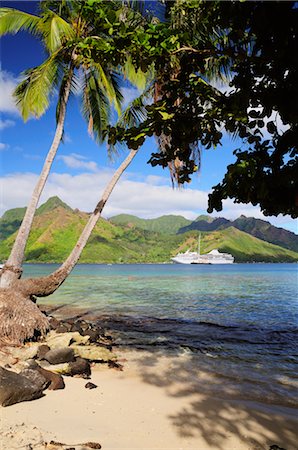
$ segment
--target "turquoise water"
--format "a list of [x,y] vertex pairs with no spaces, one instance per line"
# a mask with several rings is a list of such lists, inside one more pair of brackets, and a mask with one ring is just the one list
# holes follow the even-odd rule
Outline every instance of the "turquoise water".
[[[115,333],[117,345],[156,350],[187,352],[192,355],[200,367],[222,377],[235,388],[241,382],[241,392],[249,399],[260,398],[283,405],[294,406],[297,384],[298,290],[297,264],[238,264],[223,266],[163,265],[78,265],[70,276],[53,296],[38,301],[58,305],[69,305],[85,308],[92,312],[94,320],[98,320],[107,328]],[[39,276],[52,272],[56,265],[25,265],[25,276]]]

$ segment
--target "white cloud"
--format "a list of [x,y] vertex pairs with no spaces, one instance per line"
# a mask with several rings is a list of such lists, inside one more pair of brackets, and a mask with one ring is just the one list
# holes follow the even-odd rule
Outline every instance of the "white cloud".
[[123,96],[123,108],[126,108],[128,105],[130,103],[136,98],[140,95],[140,91],[137,88],[133,87],[122,87],[121,90],[121,92]]
[[6,150],[9,146],[7,146],[9,145],[1,142],[0,143],[0,151]]
[[[8,119],[3,119],[5,120],[0,119],[0,130],[4,130],[6,128],[11,127],[15,125],[15,121]],[[1,86],[0,88],[1,90]]]
[[63,137],[64,142],[67,143],[72,143],[72,140],[69,134],[69,133],[66,132]]
[[[125,177],[121,179],[115,188],[105,208],[103,216],[108,217],[122,213],[131,214],[146,218],[151,218],[169,214],[181,215],[190,219],[194,219],[200,214],[206,214],[208,196],[208,192],[187,188],[174,191],[169,184],[169,180],[161,177],[157,180],[150,177],[136,181],[131,173],[127,173]],[[106,185],[113,174],[113,170],[105,168],[95,173],[83,173],[75,175],[54,173],[50,176],[40,203],[46,201],[49,197],[57,195],[73,208],[78,208],[83,211],[92,211],[99,200]],[[37,180],[37,175],[30,173],[16,173],[0,178],[0,185],[2,189],[0,208],[0,214],[11,208],[23,206],[27,204],[34,186]],[[216,217],[225,217],[229,219],[235,219],[242,214],[248,217],[254,217],[269,221],[276,226],[285,227],[297,233],[295,222],[288,217],[268,218],[263,215],[259,208],[248,205],[236,204],[231,200],[225,200],[223,212],[211,214]]]
[[0,90],[1,94],[0,101],[0,112],[7,113],[16,114],[20,114],[15,104],[12,94],[18,82],[18,80],[11,74],[5,71],[0,71]]
[[58,159],[62,160],[67,167],[74,169],[82,169],[89,170],[93,172],[94,172],[98,171],[98,167],[96,163],[93,161],[86,161],[86,157],[83,156],[75,153],[73,153],[69,155],[62,155],[58,156]]

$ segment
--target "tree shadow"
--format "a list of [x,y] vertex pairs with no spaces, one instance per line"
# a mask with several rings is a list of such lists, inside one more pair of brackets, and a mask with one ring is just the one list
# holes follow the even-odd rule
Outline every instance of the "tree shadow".
[[[183,355],[173,352],[170,357],[166,356],[164,352],[157,351],[140,358],[138,355],[135,359],[141,377],[144,382],[155,386],[164,390],[169,397],[181,398],[181,408],[168,416],[178,435],[189,439],[201,437],[210,446],[219,450],[225,450],[236,447],[232,444],[236,437],[253,450],[269,450],[270,446],[277,445],[276,449],[283,448],[290,450],[297,450],[297,435],[296,431],[298,422],[295,417],[295,410],[281,405],[272,405],[269,399],[259,397],[260,393],[257,388],[255,395],[246,391],[248,386],[237,383],[236,387],[233,382],[209,373],[200,367],[200,358],[196,355]],[[169,362],[164,363],[164,358],[169,358]]]

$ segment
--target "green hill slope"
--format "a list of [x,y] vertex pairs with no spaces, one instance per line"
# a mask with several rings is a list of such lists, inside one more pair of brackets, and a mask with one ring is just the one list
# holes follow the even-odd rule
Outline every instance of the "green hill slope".
[[[9,236],[13,234],[19,227],[25,214],[26,207],[22,207],[20,208],[16,208],[6,211],[0,219],[0,241],[4,240]],[[50,198],[36,210],[36,216],[40,215],[48,211],[51,211],[60,206],[61,207],[67,210],[72,210],[69,206],[56,196]]]
[[[83,253],[80,262],[85,263],[104,263],[169,262],[171,257],[182,251],[189,249],[197,249],[197,243],[198,235],[197,230],[182,234],[173,234],[141,229],[134,224],[120,225],[101,219],[95,228]],[[55,208],[44,208],[42,212],[35,217],[33,227],[29,237],[26,253],[26,262],[62,262],[68,255],[78,238],[88,218],[88,214],[66,207],[62,204]],[[255,261],[274,262],[291,262],[298,261],[298,253],[294,252],[263,241],[233,227],[202,233],[201,252],[206,253],[213,249],[217,248],[222,251],[231,253],[237,262]],[[15,233],[0,243],[0,260],[7,259],[15,237]]]
[[132,215],[121,214],[110,218],[110,221],[118,225],[125,225],[134,226],[142,229],[160,233],[175,234],[179,231],[178,230],[191,224],[191,221],[183,217],[184,216],[168,215],[162,216],[155,219],[142,219]]

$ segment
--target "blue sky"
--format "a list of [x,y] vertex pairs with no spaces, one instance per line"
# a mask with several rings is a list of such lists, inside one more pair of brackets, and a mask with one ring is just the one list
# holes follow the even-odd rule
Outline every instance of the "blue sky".
[[[27,123],[23,122],[13,102],[11,94],[19,79],[22,71],[41,63],[44,56],[43,49],[37,40],[26,33],[20,33],[14,36],[6,36],[2,38],[1,49],[1,66],[0,87],[1,91],[0,110],[1,115],[0,126],[1,137],[0,144],[1,182],[0,205],[0,215],[9,208],[23,206],[27,203],[46,154],[51,144],[55,128],[55,109],[53,105],[40,120],[30,119]],[[154,138],[148,139],[113,193],[103,215],[107,217],[123,212],[145,217],[155,217],[165,214],[180,214],[192,219],[201,214],[206,214],[207,198],[212,186],[221,181],[228,164],[234,161],[233,150],[241,145],[241,141],[232,141],[227,135],[223,141],[223,145],[214,150],[203,151],[200,175],[195,175],[191,184],[180,190],[172,190],[168,172],[158,167],[153,168],[147,164],[151,152],[157,149]],[[72,207],[87,211],[91,211],[97,202],[105,184],[122,159],[122,155],[112,161],[108,159],[105,145],[99,146],[89,137],[86,125],[81,116],[78,98],[73,97],[68,105],[65,129],[65,141],[60,147],[41,202],[45,201],[49,196],[57,195]],[[297,233],[297,222],[288,217],[264,218],[259,208],[248,205],[235,205],[232,200],[226,200],[223,211],[212,215],[233,219],[242,214],[264,219]],[[2,2],[2,6],[14,7],[30,12],[34,12],[35,2],[30,1],[14,2]],[[123,90],[126,102],[136,94],[135,88],[126,86]]]

